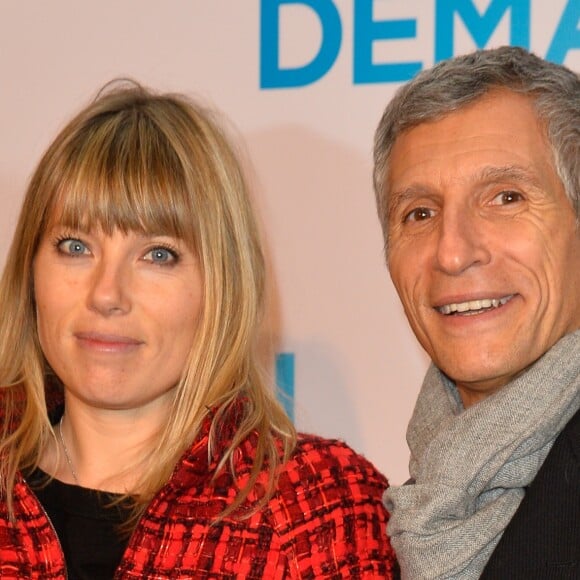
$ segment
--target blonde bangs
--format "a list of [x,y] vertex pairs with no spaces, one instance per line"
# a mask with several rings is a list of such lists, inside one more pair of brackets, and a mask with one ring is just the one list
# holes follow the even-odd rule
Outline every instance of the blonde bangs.
[[[253,213],[242,167],[217,114],[179,95],[157,95],[134,83],[112,84],[63,128],[42,158],[30,182],[0,288],[4,314],[0,324],[0,368],[8,384],[22,384],[28,408],[24,413],[16,398],[5,397],[5,414],[19,424],[13,434],[0,434],[0,453],[8,459],[0,464],[0,493],[5,492],[10,503],[19,469],[39,462],[47,439],[56,435],[48,420],[44,392],[51,381],[37,336],[32,267],[40,241],[55,224],[81,232],[99,229],[110,235],[116,231],[170,236],[182,240],[197,254],[203,278],[203,304],[194,344],[177,390],[172,416],[141,464],[129,468],[143,468],[143,481],[130,492],[137,500],[130,526],[146,508],[148,502],[171,477],[178,460],[197,435],[209,409],[223,407],[212,426],[212,435],[221,428],[220,419],[237,400],[246,401],[243,419],[230,445],[222,453],[219,466],[232,468],[236,449],[253,433],[261,434],[250,480],[226,511],[231,514],[243,503],[264,469],[269,475],[261,506],[273,492],[278,465],[288,458],[295,442],[295,431],[262,375],[256,349],[263,306],[265,268],[258,227]],[[208,453],[213,452],[213,436]]]
[[50,221],[70,228],[89,231],[97,227],[109,234],[116,230],[124,232],[134,231],[151,235],[166,235],[185,240],[194,249],[197,245],[196,213],[192,205],[193,196],[188,190],[188,180],[180,159],[169,140],[147,116],[134,110],[104,118],[96,117],[65,144],[65,150],[60,152],[58,182],[53,184],[54,188],[47,211]]

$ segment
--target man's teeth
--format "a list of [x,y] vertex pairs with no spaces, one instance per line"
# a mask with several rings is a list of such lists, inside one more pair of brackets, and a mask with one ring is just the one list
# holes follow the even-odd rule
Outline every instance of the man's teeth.
[[456,313],[466,313],[476,311],[486,310],[492,308],[496,308],[505,304],[514,296],[510,295],[499,299],[494,298],[490,299],[473,300],[459,303],[448,304],[438,308],[438,311],[446,315]]

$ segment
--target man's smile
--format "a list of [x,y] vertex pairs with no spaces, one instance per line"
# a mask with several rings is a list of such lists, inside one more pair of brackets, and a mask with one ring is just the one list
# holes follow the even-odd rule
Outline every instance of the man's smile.
[[437,311],[445,315],[474,315],[503,306],[513,298],[515,294],[511,294],[500,298],[487,298],[447,304],[435,308]]

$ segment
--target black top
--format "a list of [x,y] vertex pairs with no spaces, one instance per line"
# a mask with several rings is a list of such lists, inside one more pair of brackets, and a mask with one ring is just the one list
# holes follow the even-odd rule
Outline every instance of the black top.
[[129,540],[129,534],[119,529],[121,523],[126,520],[129,508],[126,504],[112,503],[121,496],[63,483],[54,479],[47,484],[47,476],[42,470],[38,469],[28,476],[28,480],[52,523],[60,541],[65,557],[69,580],[111,580]]

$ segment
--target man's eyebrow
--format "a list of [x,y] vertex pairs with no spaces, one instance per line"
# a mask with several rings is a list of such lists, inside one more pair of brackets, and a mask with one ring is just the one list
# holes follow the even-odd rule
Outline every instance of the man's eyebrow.
[[497,183],[507,181],[517,182],[525,184],[535,188],[541,188],[539,180],[535,172],[523,166],[515,165],[507,165],[505,166],[491,166],[482,168],[480,172],[475,177],[475,181],[486,183]]
[[410,186],[390,192],[388,200],[387,209],[388,214],[391,215],[396,208],[407,201],[422,195],[427,195],[431,192],[430,188],[417,184],[412,184]]
[[[504,182],[514,182],[527,185],[536,189],[542,188],[540,182],[535,172],[523,166],[515,165],[507,165],[505,166],[488,166],[484,167],[473,176],[472,180],[477,183],[492,184]],[[432,193],[432,188],[417,183],[397,190],[393,190],[389,195],[387,210],[389,215],[400,205],[411,199]]]

